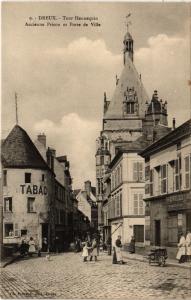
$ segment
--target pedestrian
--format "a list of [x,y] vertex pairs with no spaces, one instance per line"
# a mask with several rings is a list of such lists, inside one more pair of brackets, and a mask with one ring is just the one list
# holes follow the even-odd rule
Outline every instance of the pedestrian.
[[190,230],[187,231],[186,240],[186,251],[187,261],[191,261],[191,234]]
[[117,264],[117,258],[116,254],[115,247],[113,247],[113,259],[112,263],[115,264]]
[[31,238],[30,236],[29,245],[29,249],[28,250],[29,256],[33,256],[31,255],[34,254],[36,251],[35,243],[32,236]]
[[186,240],[184,235],[183,232],[180,235],[180,239],[178,245],[178,250],[176,258],[179,262],[179,263],[183,263],[185,261],[186,247]]
[[80,252],[81,250],[81,242],[79,238],[77,238],[75,244],[75,250],[76,252]]
[[90,247],[88,247],[88,241],[85,241],[82,253],[83,261],[86,262],[87,262],[87,257],[88,259]]
[[131,236],[131,240],[129,246],[129,253],[132,253],[130,254],[135,253],[135,237],[133,236]]
[[87,241],[88,252],[88,256],[90,256],[92,249],[92,242],[90,236],[88,236]]
[[57,235],[55,238],[55,249],[56,253],[59,253],[59,238]]
[[42,241],[42,250],[40,251],[44,252],[47,252],[48,248],[48,242],[46,237],[44,237]]
[[119,235],[115,243],[115,249],[117,261],[117,263],[122,264],[123,264],[122,253],[121,248],[122,250],[121,236]]
[[108,255],[111,255],[111,247],[112,241],[111,237],[108,237],[107,242],[107,247]]
[[90,260],[91,262],[94,256],[95,260],[96,262],[97,260],[98,253],[97,248],[97,242],[96,237],[94,237],[92,242],[90,256]]
[[21,256],[26,256],[24,255],[28,254],[28,247],[29,249],[28,245],[25,240],[22,240],[21,244],[19,249]]

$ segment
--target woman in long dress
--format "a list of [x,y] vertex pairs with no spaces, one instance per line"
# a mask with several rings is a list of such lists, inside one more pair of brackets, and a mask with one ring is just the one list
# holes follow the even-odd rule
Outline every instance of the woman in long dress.
[[186,254],[186,241],[185,237],[183,233],[181,233],[180,239],[178,245],[178,250],[177,254],[176,259],[179,260],[179,263],[183,263],[184,262],[184,258]]
[[96,262],[97,260],[98,253],[97,248],[97,242],[95,237],[92,242],[92,249],[90,255],[90,260],[91,262],[94,256],[95,260]]
[[117,263],[123,264],[122,253],[121,248],[122,250],[121,236],[118,236],[118,238],[115,243],[115,249],[117,261]]
[[34,252],[35,254],[36,248],[35,247],[35,243],[32,237],[31,237],[29,241],[29,248],[28,252],[31,257]]

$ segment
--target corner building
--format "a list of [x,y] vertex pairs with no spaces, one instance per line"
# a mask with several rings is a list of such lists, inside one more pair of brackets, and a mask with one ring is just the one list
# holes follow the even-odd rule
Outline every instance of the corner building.
[[184,123],[159,140],[153,143],[140,153],[141,156],[145,158],[145,195],[144,200],[146,204],[145,213],[145,237],[147,245],[164,246],[168,248],[169,257],[175,258],[177,250],[177,245],[180,232],[186,234],[187,230],[191,230],[191,145],[191,120]]
[[20,126],[16,125],[7,137],[2,144],[2,153],[3,179],[3,201],[4,215],[3,222],[4,238],[3,240],[4,244],[18,244],[23,236],[33,237],[38,242],[38,246],[41,247],[42,238],[49,232],[49,241],[51,241],[54,228],[54,216],[53,212],[54,204],[54,174],[42,157],[25,131]]

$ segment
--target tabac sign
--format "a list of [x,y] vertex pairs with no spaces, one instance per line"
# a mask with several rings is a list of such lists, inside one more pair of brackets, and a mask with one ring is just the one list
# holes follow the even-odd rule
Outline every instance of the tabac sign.
[[47,193],[47,188],[46,186],[36,185],[29,185],[23,184],[19,186],[21,187],[21,192],[22,194],[33,195],[47,195],[48,191]]

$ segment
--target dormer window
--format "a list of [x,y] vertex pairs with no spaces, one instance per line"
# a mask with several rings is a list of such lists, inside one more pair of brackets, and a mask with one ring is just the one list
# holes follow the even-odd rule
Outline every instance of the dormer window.
[[128,102],[127,105],[127,114],[134,114],[135,112],[135,103],[131,102]]
[[124,93],[124,97],[123,106],[124,104],[123,110],[124,114],[138,114],[138,99],[136,91],[135,92],[134,87],[129,88],[128,86],[127,89]]

